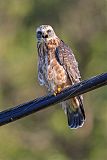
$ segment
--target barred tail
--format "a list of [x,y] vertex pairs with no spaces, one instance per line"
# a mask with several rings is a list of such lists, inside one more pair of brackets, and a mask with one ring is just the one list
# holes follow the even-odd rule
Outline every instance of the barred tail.
[[[62,102],[62,106],[64,106],[64,109],[67,115],[68,123],[69,127],[73,129],[75,129],[83,126],[85,119],[85,114],[83,106],[82,98],[83,97],[80,96],[76,97],[70,100],[64,101],[66,102]],[[71,103],[72,101],[72,105],[71,107]]]

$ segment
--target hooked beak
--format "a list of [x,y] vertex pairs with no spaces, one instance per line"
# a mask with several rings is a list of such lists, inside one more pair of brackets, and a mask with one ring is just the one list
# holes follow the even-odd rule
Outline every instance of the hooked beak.
[[42,38],[48,38],[48,34],[45,32],[44,34],[43,32]]

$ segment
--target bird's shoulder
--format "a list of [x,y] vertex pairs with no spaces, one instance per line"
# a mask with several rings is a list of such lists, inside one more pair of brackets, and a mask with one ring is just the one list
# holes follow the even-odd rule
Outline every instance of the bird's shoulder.
[[69,46],[62,40],[61,40],[58,47],[56,49],[56,57],[58,61],[60,64],[60,65],[64,65],[63,66],[68,73],[69,71],[69,75],[70,74],[76,75],[73,77],[76,77],[81,78],[80,73],[78,67],[78,62],[77,62],[74,54],[73,53],[73,52]]

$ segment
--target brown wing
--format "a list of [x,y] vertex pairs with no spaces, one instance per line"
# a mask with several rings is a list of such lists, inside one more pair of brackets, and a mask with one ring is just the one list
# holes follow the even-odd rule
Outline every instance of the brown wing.
[[78,69],[78,64],[72,51],[62,40],[59,45],[56,49],[56,56],[57,60],[60,64],[61,65],[63,66],[67,73],[72,83],[73,84],[79,82],[81,77],[80,74],[79,70]]
[[42,85],[48,86],[48,84],[46,74],[46,67],[44,55],[43,48],[42,44],[38,43],[37,45],[38,53],[38,80],[41,86]]

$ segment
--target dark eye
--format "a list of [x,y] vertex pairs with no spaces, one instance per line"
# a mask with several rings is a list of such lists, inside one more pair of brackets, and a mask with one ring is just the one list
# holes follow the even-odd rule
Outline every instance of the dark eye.
[[42,37],[42,32],[40,31],[37,32],[37,37],[38,39]]
[[47,33],[51,33],[51,32],[50,28],[48,31],[47,29]]
[[37,32],[38,35],[42,35],[42,32],[40,31]]

